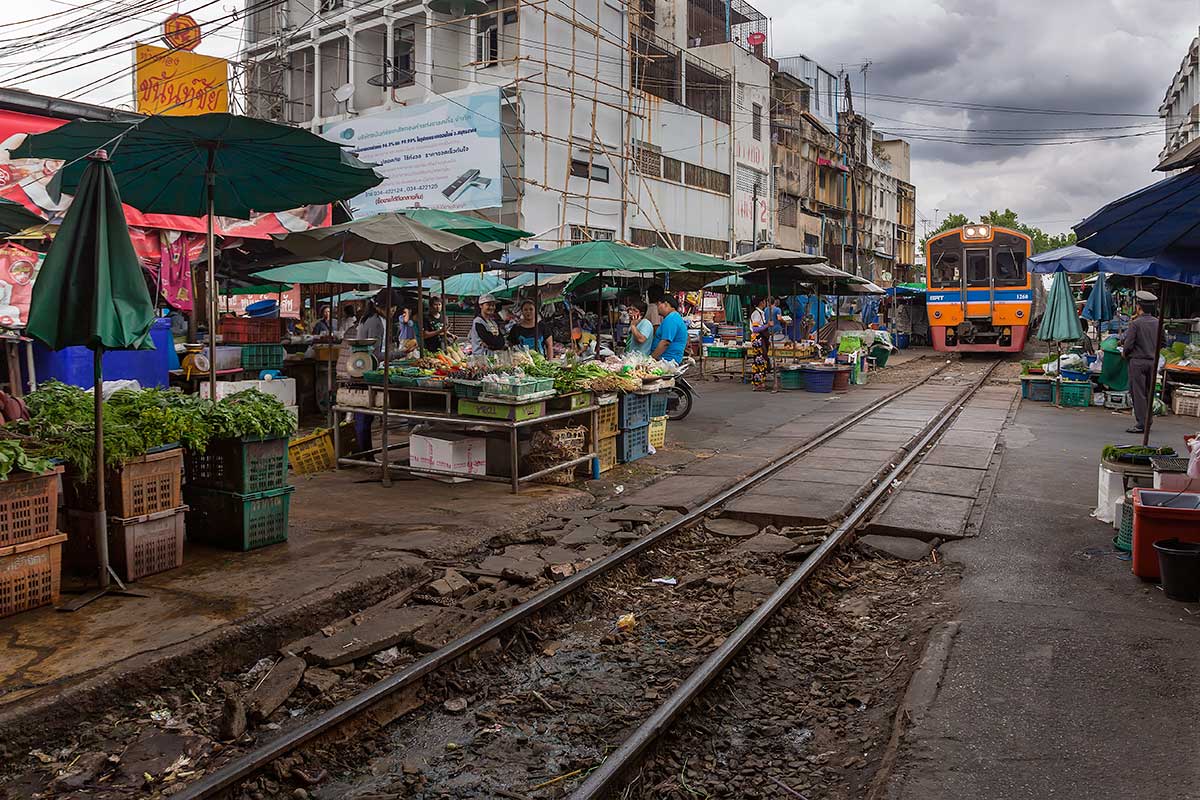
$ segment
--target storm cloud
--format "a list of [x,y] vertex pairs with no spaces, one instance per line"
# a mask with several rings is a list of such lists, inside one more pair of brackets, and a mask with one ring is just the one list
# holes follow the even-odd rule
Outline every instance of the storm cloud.
[[[1195,0],[1012,0],[1002,4],[972,0],[933,2],[901,0],[885,4],[863,0],[758,0],[757,7],[771,17],[772,56],[805,54],[835,72],[842,68],[850,75],[856,110],[865,110],[878,129],[910,139],[919,211],[930,219],[954,211],[974,215],[993,208],[1014,208],[1025,220],[1051,231],[1064,231],[1103,204],[1162,177],[1152,171],[1163,143],[1162,123],[1155,116],[1168,85],[1200,23],[1200,3]],[[901,100],[916,97],[986,107],[966,108]],[[1049,110],[1054,113],[1021,113],[996,107]],[[865,86],[861,66],[870,60]]]

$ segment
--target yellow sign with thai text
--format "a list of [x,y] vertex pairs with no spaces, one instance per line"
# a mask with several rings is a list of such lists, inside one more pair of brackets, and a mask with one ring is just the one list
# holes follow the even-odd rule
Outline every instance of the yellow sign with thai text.
[[137,112],[150,115],[185,116],[216,112],[229,112],[228,63],[225,59],[138,43],[136,47],[135,92]]

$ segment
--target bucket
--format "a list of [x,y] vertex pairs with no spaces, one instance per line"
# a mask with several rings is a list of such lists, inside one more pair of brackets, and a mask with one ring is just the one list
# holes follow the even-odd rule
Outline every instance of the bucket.
[[839,366],[834,373],[832,389],[836,391],[848,390],[850,385],[852,368],[848,366]]
[[1182,542],[1178,539],[1167,539],[1154,542],[1154,548],[1157,553],[1162,586],[1166,595],[1175,600],[1185,602],[1195,602],[1200,599],[1200,543]]
[[279,316],[279,305],[277,300],[272,299],[268,299],[249,304],[245,309],[247,316],[258,318],[274,318]]

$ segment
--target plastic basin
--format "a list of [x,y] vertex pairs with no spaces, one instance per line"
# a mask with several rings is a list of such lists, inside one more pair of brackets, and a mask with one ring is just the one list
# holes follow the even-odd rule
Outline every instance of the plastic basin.
[[1180,541],[1179,539],[1168,539],[1155,542],[1153,546],[1157,554],[1163,590],[1166,595],[1175,600],[1186,602],[1195,602],[1200,599],[1200,543]]
[[1200,544],[1200,493],[1184,493],[1136,488],[1134,492],[1133,554],[1131,568],[1134,574],[1142,578],[1156,580],[1160,578],[1158,554],[1154,546],[1156,542],[1177,539],[1183,542]]

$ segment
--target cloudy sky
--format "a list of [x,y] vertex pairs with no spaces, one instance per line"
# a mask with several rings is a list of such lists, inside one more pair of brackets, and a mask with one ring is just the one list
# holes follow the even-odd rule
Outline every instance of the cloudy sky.
[[[931,220],[956,210],[972,216],[992,208],[1013,207],[1027,222],[1060,232],[1109,200],[1148,183],[1163,139],[1156,109],[1200,22],[1199,0],[889,0],[753,0],[772,20],[770,49],[776,57],[803,53],[835,72],[843,67],[852,74],[857,108],[875,119],[877,127],[911,139],[920,213]],[[189,10],[205,25],[204,53],[231,57],[239,51],[242,0],[4,0],[0,10],[0,84],[110,105],[128,104],[131,98],[131,40],[153,41],[166,12]],[[1014,113],[993,107],[1040,109],[1056,113]],[[861,65],[870,60],[865,96]],[[45,35],[57,24],[68,30]],[[989,108],[963,109],[962,102]]]
[[[955,210],[972,216],[993,208],[1013,208],[1022,219],[1050,231],[1062,231],[1110,200],[1162,177],[1151,172],[1163,143],[1162,125],[1155,117],[1017,113],[913,103],[894,98],[922,98],[995,107],[1153,115],[1200,24],[1200,0],[941,0],[804,0],[751,0],[771,21],[772,54],[777,57],[803,53],[836,73],[842,66],[852,74],[852,91],[862,93],[861,65],[868,60],[867,95],[854,101],[878,126],[911,138],[919,212],[930,218]],[[1096,140],[1114,135],[1128,138],[1047,145],[1048,141]],[[1019,142],[1027,146],[993,146],[999,142]],[[988,145],[944,142],[992,142]]]

